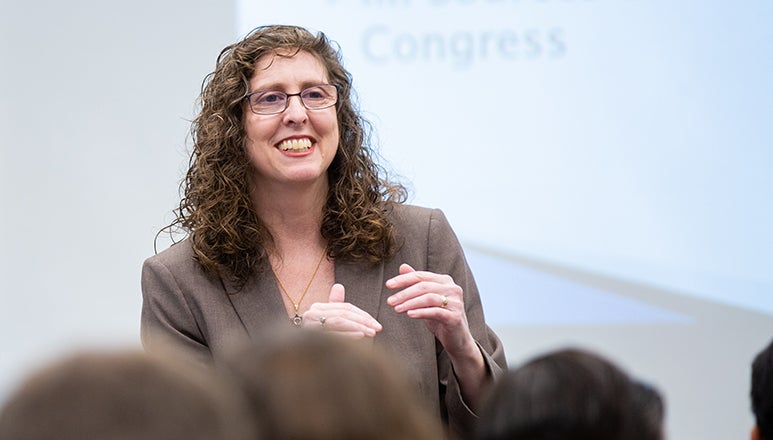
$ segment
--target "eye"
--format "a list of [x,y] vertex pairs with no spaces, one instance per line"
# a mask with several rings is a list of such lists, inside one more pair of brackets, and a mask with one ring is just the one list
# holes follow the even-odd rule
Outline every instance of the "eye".
[[323,101],[330,99],[330,93],[327,92],[324,87],[320,86],[316,86],[305,89],[302,93],[302,97],[304,100]]
[[253,96],[253,104],[256,104],[260,106],[273,105],[284,102],[287,96],[285,93],[276,91],[270,91],[257,94]]

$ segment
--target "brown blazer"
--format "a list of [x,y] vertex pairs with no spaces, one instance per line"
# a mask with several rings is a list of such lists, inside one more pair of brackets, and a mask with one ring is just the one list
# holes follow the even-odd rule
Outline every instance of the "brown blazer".
[[[374,343],[389,351],[397,361],[402,361],[410,376],[425,397],[432,410],[446,420],[452,432],[467,433],[477,417],[463,401],[447,355],[423,322],[395,312],[385,301],[393,292],[385,287],[385,281],[397,274],[400,263],[407,263],[416,269],[451,275],[455,282],[463,288],[470,330],[480,347],[491,375],[496,378],[506,366],[503,348],[497,335],[486,325],[477,288],[456,236],[441,211],[407,205],[396,205],[390,215],[401,248],[394,258],[376,265],[365,262],[335,262],[335,281],[344,285],[347,301],[369,313],[383,325],[383,330],[375,336]],[[192,357],[207,363],[215,362],[236,344],[268,334],[269,327],[280,322],[289,325],[280,292],[273,276],[254,276],[240,291],[225,280],[205,274],[194,258],[190,242],[186,240],[146,260],[142,270],[143,302],[141,324],[142,341],[147,350],[161,349],[168,342]]]

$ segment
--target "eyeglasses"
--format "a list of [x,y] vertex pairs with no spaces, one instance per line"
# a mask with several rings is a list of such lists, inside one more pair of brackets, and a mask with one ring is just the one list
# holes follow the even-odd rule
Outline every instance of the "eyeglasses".
[[250,108],[253,113],[263,115],[270,115],[284,112],[289,107],[290,97],[294,96],[298,96],[306,109],[313,110],[321,110],[337,104],[338,92],[337,86],[328,84],[322,84],[306,88],[299,93],[289,94],[279,91],[258,91],[247,94],[244,99],[249,103]]

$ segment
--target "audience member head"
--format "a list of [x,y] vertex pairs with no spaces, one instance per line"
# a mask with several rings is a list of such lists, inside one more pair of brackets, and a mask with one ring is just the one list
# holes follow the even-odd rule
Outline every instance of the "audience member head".
[[656,440],[665,438],[663,431],[664,420],[665,416],[665,406],[663,398],[660,392],[650,384],[636,380],[632,380],[631,384],[632,388],[631,392],[632,418],[629,419],[631,424],[630,432],[636,433],[638,439],[647,440]]
[[266,344],[247,347],[236,353],[224,365],[239,387],[246,392],[262,438],[308,440],[356,440],[440,439],[444,437],[438,416],[430,415],[395,364],[371,343],[352,340],[318,332],[293,330],[288,333],[282,332],[278,338],[265,338]]
[[30,374],[11,395],[0,412],[0,438],[19,440],[67,440],[100,439],[123,440],[135,439],[152,440],[184,439],[188,440],[237,439],[255,439],[252,420],[247,417],[241,395],[202,370],[192,370],[169,359],[156,358],[134,349],[123,351],[85,351],[70,355],[42,367]]
[[578,349],[563,349],[539,356],[517,368],[509,371],[492,389],[482,408],[476,438],[483,440],[511,439],[546,440],[628,440],[635,439],[658,440],[662,437],[663,401],[655,389],[633,381],[617,366],[595,353]]
[[751,398],[752,408],[756,421],[756,425],[752,432],[752,440],[769,440],[773,439],[773,339],[754,359],[752,364],[751,379]]

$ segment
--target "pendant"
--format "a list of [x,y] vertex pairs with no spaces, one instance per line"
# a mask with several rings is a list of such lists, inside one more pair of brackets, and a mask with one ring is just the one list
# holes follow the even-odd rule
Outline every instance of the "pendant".
[[301,327],[302,323],[302,316],[295,314],[291,319],[290,317],[290,321],[294,326],[298,327]]

